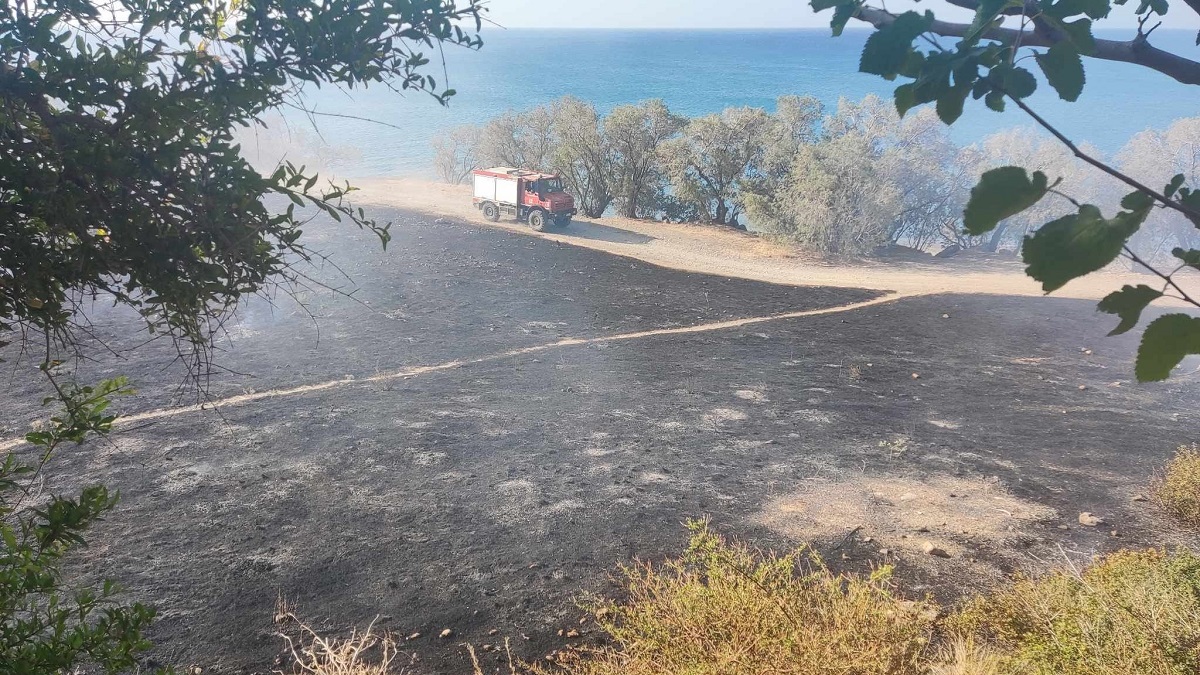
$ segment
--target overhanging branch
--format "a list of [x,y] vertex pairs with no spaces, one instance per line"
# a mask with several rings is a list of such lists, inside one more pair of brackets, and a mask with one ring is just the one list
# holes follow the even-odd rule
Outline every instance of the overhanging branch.
[[[1129,41],[1096,39],[1094,51],[1086,56],[1098,59],[1136,64],[1162,73],[1182,83],[1190,85],[1200,85],[1200,63],[1154,47],[1142,36]],[[1035,31],[1021,31],[1009,28],[995,27],[983,33],[982,38],[1013,43],[1019,36],[1021,47],[1049,47],[1061,41],[1061,36]],[[895,16],[884,10],[863,5],[854,16],[878,28],[888,25],[895,20]],[[969,25],[934,20],[929,32],[946,37],[965,37],[969,30]],[[1194,2],[1200,6],[1200,0],[1189,0],[1189,6]]]

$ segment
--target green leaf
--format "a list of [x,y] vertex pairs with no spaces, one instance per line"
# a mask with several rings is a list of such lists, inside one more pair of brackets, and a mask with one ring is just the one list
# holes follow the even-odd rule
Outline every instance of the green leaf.
[[1028,275],[1041,282],[1046,293],[1056,290],[1072,280],[1103,268],[1117,258],[1128,238],[1136,231],[1149,211],[1123,212],[1110,220],[1103,217],[1098,207],[1085,203],[1077,213],[1065,216],[1046,224],[1034,234],[1025,238],[1023,253]]
[[858,10],[861,5],[857,2],[850,2],[838,4],[835,10],[830,24],[833,36],[840,36],[848,22]]
[[1073,102],[1077,100],[1082,92],[1085,81],[1084,69],[1081,57],[1073,46],[1065,42],[1061,42],[1054,45],[1043,54],[1036,54],[1035,57],[1049,83],[1056,91],[1063,100]]
[[900,117],[904,117],[909,110],[917,104],[915,87],[915,83],[907,83],[897,87],[894,93],[894,101],[897,112]]
[[1040,171],[1034,172],[1032,180],[1023,167],[1007,166],[987,171],[981,177],[979,182],[973,189],[964,213],[964,228],[968,234],[979,235],[994,229],[999,222],[1032,206],[1044,197],[1049,188],[1047,176]]
[[909,11],[900,15],[890,24],[874,32],[867,40],[860,59],[860,71],[893,79],[903,66],[911,49],[912,42],[918,36],[927,31],[932,22],[932,15],[927,12],[925,16]]
[[1169,198],[1173,198],[1175,194],[1184,183],[1186,176],[1181,173],[1175,175],[1164,189],[1164,195]]
[[1108,336],[1113,336],[1125,333],[1136,326],[1144,309],[1152,302],[1163,296],[1162,292],[1146,285],[1131,286],[1127,285],[1120,290],[1112,293],[1105,297],[1098,305],[1099,311],[1119,316],[1121,320],[1118,326]]
[[1021,7],[1021,0],[980,0],[975,17],[965,33],[964,41],[973,44],[992,22],[997,19],[1004,10],[1010,7]]
[[1172,255],[1178,259],[1186,266],[1200,270],[1200,250],[1193,249],[1187,250],[1180,248],[1173,248]]
[[1026,98],[1034,93],[1037,87],[1037,80],[1030,71],[1020,67],[1005,66],[994,68],[993,73],[998,72],[1002,86],[1006,94],[1017,99]]
[[1135,364],[1135,373],[1139,382],[1159,381],[1167,379],[1172,371],[1187,355],[1200,354],[1200,319],[1183,314],[1169,314],[1156,320],[1149,325],[1144,333]]
[[970,93],[970,86],[957,85],[949,89],[937,99],[936,111],[940,119],[947,125],[951,125],[962,115],[966,98]]
[[1084,14],[1093,19],[1105,18],[1109,14],[1110,8],[1108,0],[1060,0],[1052,4],[1043,5],[1043,10],[1046,15],[1056,18],[1063,19],[1080,14]]

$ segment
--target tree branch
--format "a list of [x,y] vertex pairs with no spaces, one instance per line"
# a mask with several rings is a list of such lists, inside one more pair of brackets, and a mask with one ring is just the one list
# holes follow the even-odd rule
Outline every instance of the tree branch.
[[[1142,36],[1129,41],[1096,39],[1094,51],[1086,56],[1103,60],[1131,63],[1157,71],[1185,84],[1200,85],[1200,63],[1154,47]],[[1023,32],[1011,28],[995,27],[984,32],[981,38],[1013,43],[1019,36],[1023,47],[1049,47],[1063,40],[1061,35],[1045,33],[1041,31]],[[895,16],[884,10],[863,5],[854,16],[878,28],[889,25],[895,20]],[[935,20],[930,28],[930,32],[947,37],[965,37],[970,29],[968,25]],[[1200,7],[1200,0],[1185,0],[1194,8]],[[967,6],[972,4],[971,0],[961,0],[952,4]]]

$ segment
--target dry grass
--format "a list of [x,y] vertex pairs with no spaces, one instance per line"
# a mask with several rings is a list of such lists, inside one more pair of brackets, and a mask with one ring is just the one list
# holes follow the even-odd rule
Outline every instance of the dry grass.
[[571,675],[728,675],[770,673],[782,675],[821,675],[827,673],[914,675],[927,672],[921,665],[929,643],[935,613],[927,603],[905,603],[894,594],[886,567],[867,577],[847,577],[831,574],[815,556],[801,551],[785,555],[757,554],[714,535],[704,523],[694,523],[692,543],[684,557],[656,566],[641,564],[624,570],[630,598],[624,603],[595,606],[596,620],[611,636],[615,646],[588,652],[562,652],[556,664]]
[[1039,579],[1019,579],[1008,589],[977,599],[951,621],[956,629],[979,640],[988,640],[1005,654],[1004,663],[1011,671],[1041,675],[1179,675],[1200,673],[1200,557],[1186,551],[1171,553],[1151,550],[1120,552],[1099,560],[1081,572],[1058,571]]
[[1161,476],[1156,480],[1153,491],[1155,501],[1164,509],[1180,521],[1192,527],[1200,528],[1200,445],[1183,446],[1179,448],[1174,459],[1165,467]]
[[[323,637],[295,615],[281,602],[275,618],[277,623],[293,622],[299,629],[301,637],[296,638],[280,633],[292,658],[291,675],[402,675],[404,670],[395,663],[399,654],[396,641],[389,633],[376,631],[373,622],[363,631],[353,631],[347,638],[331,638]],[[275,671],[281,675],[286,675],[284,671]]]

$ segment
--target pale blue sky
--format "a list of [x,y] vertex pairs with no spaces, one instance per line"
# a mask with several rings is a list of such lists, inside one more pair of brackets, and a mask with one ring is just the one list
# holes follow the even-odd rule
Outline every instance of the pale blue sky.
[[[506,27],[607,28],[779,28],[827,26],[829,12],[817,16],[809,9],[807,0],[489,0],[491,19]],[[1168,28],[1200,28],[1200,19],[1180,0],[1172,0],[1172,8],[1163,24]],[[1112,17],[1100,25],[1109,27],[1133,26],[1133,8],[1139,2],[1132,0],[1127,6],[1117,8]],[[965,12],[945,3],[928,0],[918,6],[922,9],[928,8],[947,20],[961,19]],[[917,6],[912,0],[894,0],[885,4],[890,10],[900,11]]]

